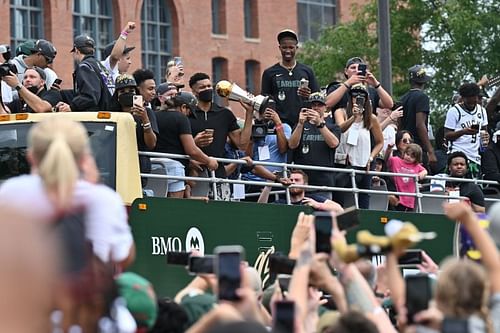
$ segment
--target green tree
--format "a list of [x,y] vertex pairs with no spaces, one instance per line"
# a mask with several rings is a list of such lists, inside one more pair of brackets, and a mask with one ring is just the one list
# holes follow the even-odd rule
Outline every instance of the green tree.
[[[407,69],[416,63],[423,63],[435,69],[435,76],[428,88],[435,113],[432,118],[437,126],[442,126],[445,111],[448,107],[452,96],[463,81],[477,81],[483,74],[496,75],[500,69],[500,1],[493,0],[391,0],[390,14],[391,18],[391,33],[393,85],[393,94],[397,100],[408,89]],[[326,85],[336,77],[341,79],[346,60],[353,56],[361,56],[366,59],[374,73],[378,78],[377,11],[377,1],[373,0],[365,6],[352,8],[355,17],[353,21],[324,29],[318,40],[306,42],[299,56],[302,61],[312,65],[322,85]]]

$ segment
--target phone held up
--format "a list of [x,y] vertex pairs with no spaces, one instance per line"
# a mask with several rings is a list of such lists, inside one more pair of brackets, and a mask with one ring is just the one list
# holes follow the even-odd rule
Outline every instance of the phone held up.
[[362,63],[361,63],[359,64],[358,65],[358,75],[365,76],[366,76],[367,65]]
[[272,332],[281,333],[287,333],[295,331],[294,327],[295,317],[295,303],[292,301],[287,300],[283,301],[279,301],[275,303],[275,315],[273,323],[273,327]]
[[136,106],[141,106],[141,108],[144,104],[143,100],[143,96],[141,95],[133,95],[133,105]]
[[411,275],[405,277],[406,283],[406,296],[407,318],[410,324],[414,322],[413,318],[415,314],[428,308],[429,302],[432,298],[432,293],[430,277],[425,274],[421,274],[417,275]]
[[214,249],[215,257],[215,269],[218,281],[218,300],[227,300],[231,301],[238,300],[239,297],[235,291],[241,287],[241,277],[240,264],[244,257],[244,249],[238,245],[233,245],[231,246],[219,246]]

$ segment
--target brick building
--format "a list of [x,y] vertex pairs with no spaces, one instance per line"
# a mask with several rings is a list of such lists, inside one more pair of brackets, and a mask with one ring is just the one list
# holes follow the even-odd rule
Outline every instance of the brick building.
[[29,38],[42,38],[52,41],[58,51],[54,64],[54,69],[62,79],[64,88],[71,88],[72,80],[73,62],[70,52],[73,36],[86,32],[93,37],[100,49],[117,37],[127,21],[135,21],[138,25],[135,31],[129,35],[127,44],[137,47],[132,53],[133,68],[145,67],[154,70],[158,79],[162,79],[166,62],[174,55],[182,56],[188,77],[197,70],[212,74],[214,81],[224,78],[236,82],[244,88],[257,93],[260,89],[260,77],[262,70],[279,60],[276,37],[277,32],[285,28],[297,30],[302,40],[315,37],[322,26],[335,24],[339,20],[350,19],[350,4],[364,1],[334,0],[122,0],[11,0],[0,2],[0,31],[4,32],[0,38],[0,42],[14,46]]

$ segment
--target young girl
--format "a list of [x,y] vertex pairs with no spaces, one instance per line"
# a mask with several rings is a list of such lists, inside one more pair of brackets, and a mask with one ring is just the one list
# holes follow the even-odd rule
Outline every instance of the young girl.
[[[416,144],[409,144],[404,151],[402,157],[391,156],[392,148],[388,149],[386,153],[388,168],[391,172],[409,174],[418,174],[418,179],[421,180],[427,175],[427,170],[421,165],[422,157],[422,150],[420,146]],[[397,192],[415,193],[415,182],[413,177],[407,177],[395,176],[394,181]],[[401,211],[414,211],[415,205],[415,197],[411,196],[399,196],[399,202],[396,207],[396,210]]]

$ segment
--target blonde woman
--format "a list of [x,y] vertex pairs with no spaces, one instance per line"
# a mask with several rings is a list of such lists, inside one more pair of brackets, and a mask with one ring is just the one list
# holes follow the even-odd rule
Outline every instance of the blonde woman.
[[29,133],[27,158],[31,166],[31,174],[19,176],[5,181],[0,188],[0,202],[8,202],[11,207],[28,212],[40,219],[53,222],[68,214],[81,213],[84,218],[86,238],[91,242],[94,254],[105,263],[118,263],[127,266],[134,258],[134,245],[125,209],[119,195],[104,185],[94,183],[98,178],[98,172],[91,154],[86,130],[82,125],[59,115],[55,115],[33,126]]

